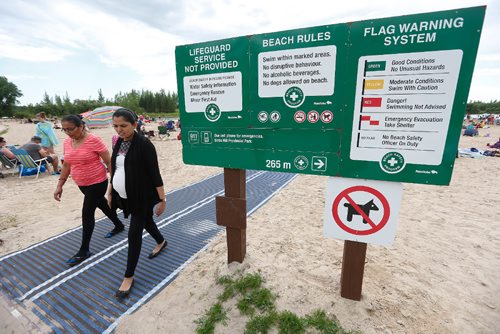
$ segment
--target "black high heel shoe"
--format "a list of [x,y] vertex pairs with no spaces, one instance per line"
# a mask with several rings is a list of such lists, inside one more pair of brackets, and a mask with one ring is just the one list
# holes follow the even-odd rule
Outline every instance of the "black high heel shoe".
[[135,279],[133,279],[129,289],[127,290],[117,290],[116,294],[115,295],[118,299],[122,299],[127,298],[130,294],[135,281]]

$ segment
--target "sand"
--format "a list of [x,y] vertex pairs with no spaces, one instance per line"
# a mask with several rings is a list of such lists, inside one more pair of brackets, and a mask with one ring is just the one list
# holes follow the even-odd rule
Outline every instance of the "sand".
[[[227,265],[226,233],[221,233],[196,260],[187,266],[173,282],[134,314],[126,316],[117,327],[116,333],[194,333],[196,326],[195,322],[213,303],[222,289],[214,283],[216,276],[225,274],[259,272],[266,280],[266,285],[279,295],[277,305],[279,310],[289,310],[303,316],[319,308],[337,317],[344,328],[370,333],[500,333],[500,211],[498,203],[500,192],[500,158],[489,157],[477,159],[463,157],[456,160],[450,186],[436,186],[405,183],[395,241],[390,247],[368,245],[361,302],[340,298],[340,275],[344,241],[323,237],[323,215],[327,177],[307,175],[299,176],[248,219],[247,238],[247,254],[243,264],[234,263]],[[58,177],[43,174],[37,181],[32,177],[7,177],[0,180],[0,238],[5,241],[0,247],[0,256],[19,250],[80,225],[82,195],[72,181],[65,184],[62,203],[56,202],[52,196]],[[171,138],[153,141],[159,153],[161,169],[167,192],[220,172],[221,168],[185,165],[182,161],[180,141]],[[12,317],[15,305],[4,296],[0,296],[0,332],[26,333],[36,328],[24,316]],[[0,120],[0,130],[9,128],[4,136],[10,144],[23,144],[34,134],[34,125]],[[486,143],[494,143],[500,136],[500,126],[480,130],[480,137],[461,137],[460,147],[486,149]],[[232,307],[228,324],[217,328],[216,333],[242,333],[247,320]],[[93,131],[111,145],[112,128]],[[55,152],[62,153],[60,144]],[[65,134],[57,133],[62,141]],[[39,214],[26,209],[27,205]]]

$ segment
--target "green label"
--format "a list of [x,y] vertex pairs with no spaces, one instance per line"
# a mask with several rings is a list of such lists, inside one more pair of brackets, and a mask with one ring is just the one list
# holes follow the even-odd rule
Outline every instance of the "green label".
[[268,33],[176,47],[176,63],[181,119],[186,136],[182,136],[183,158],[186,163],[234,168],[268,170],[393,181],[446,185],[450,180],[486,7],[469,8]]
[[367,71],[384,71],[386,67],[386,61],[372,61],[370,62],[366,62],[365,69]]

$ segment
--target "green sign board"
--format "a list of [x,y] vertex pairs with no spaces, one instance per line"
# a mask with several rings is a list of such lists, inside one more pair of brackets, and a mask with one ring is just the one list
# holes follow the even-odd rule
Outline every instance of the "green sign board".
[[264,170],[443,185],[450,181],[486,7],[470,8],[300,29],[234,38],[176,47],[177,76],[182,128],[183,158],[185,163],[233,168]]

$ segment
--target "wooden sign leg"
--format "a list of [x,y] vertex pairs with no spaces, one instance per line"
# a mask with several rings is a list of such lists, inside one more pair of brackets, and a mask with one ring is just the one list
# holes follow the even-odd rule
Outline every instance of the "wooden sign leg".
[[246,171],[241,169],[236,169],[224,168],[224,176],[225,196],[220,196],[216,198],[216,212],[217,224],[226,227],[226,232],[228,252],[228,263],[235,261],[242,263],[244,260],[246,252]]
[[341,277],[341,296],[345,298],[358,301],[361,299],[361,295],[365,261],[366,255],[367,244],[353,241],[346,240],[344,244],[344,249],[342,266]]
[[243,263],[246,253],[246,229],[226,227],[227,238],[228,256],[228,263],[235,262]]

